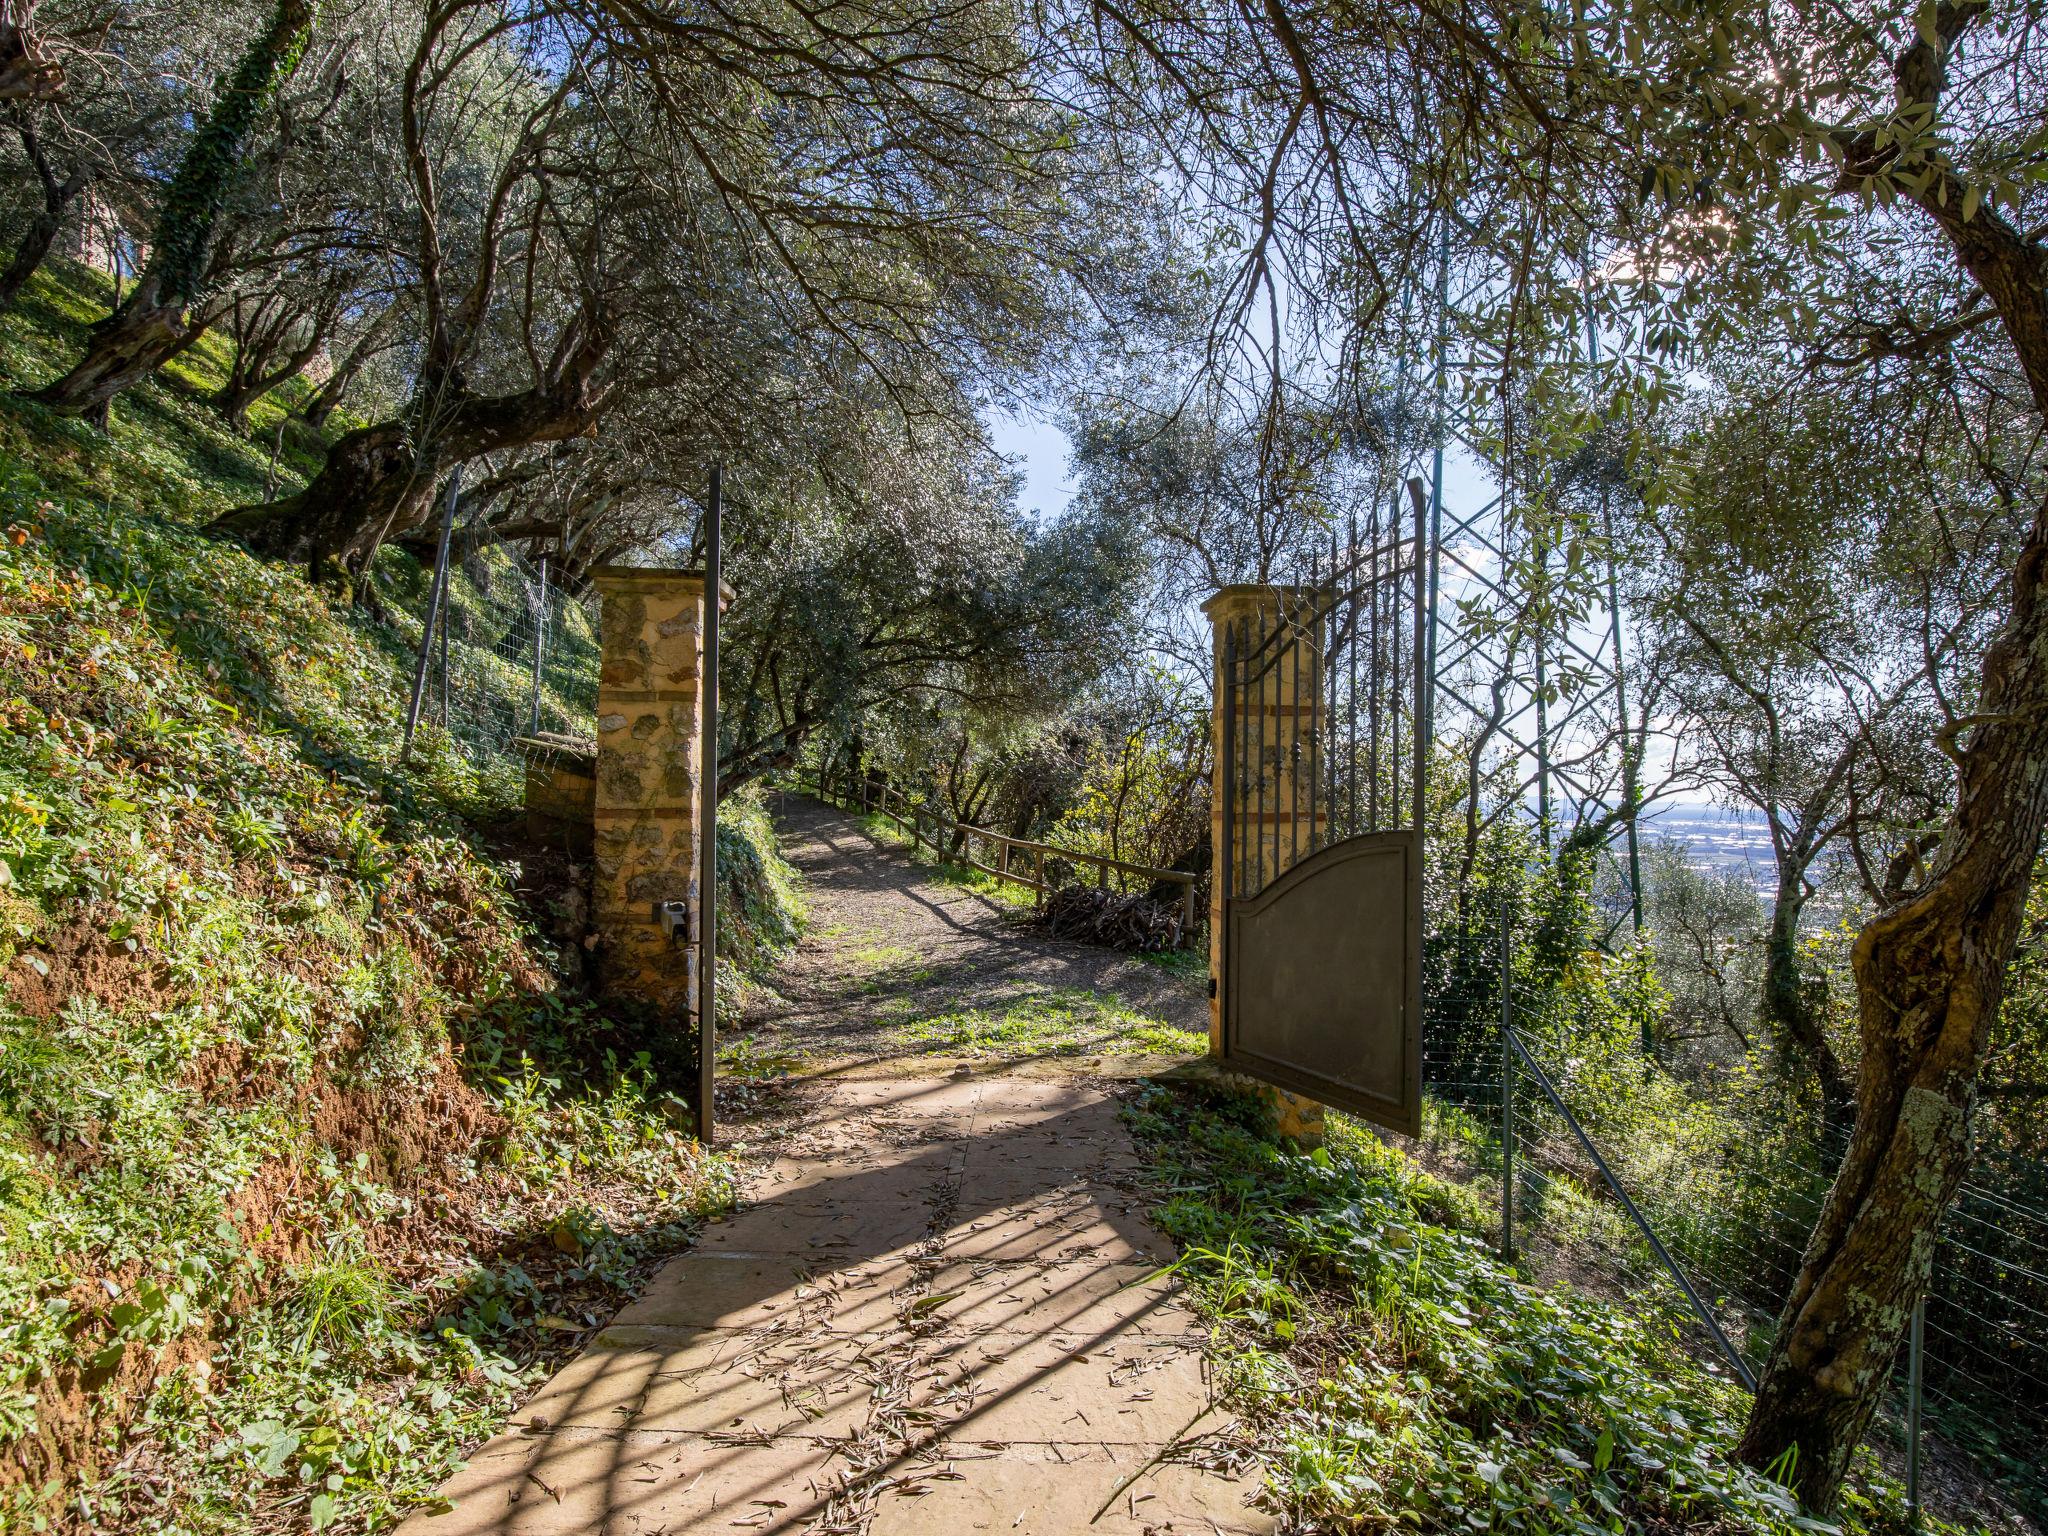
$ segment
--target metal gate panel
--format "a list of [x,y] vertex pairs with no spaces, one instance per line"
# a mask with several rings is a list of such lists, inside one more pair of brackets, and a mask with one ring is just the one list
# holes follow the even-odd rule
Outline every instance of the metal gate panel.
[[1420,1024],[1421,866],[1419,834],[1412,830],[1363,834],[1320,848],[1248,899],[1229,904],[1226,965],[1225,1059],[1255,1076],[1412,1136],[1420,1131]]
[[1422,844],[1431,713],[1427,656],[1427,504],[1418,481],[1408,483],[1405,508],[1398,493],[1333,527],[1327,561],[1315,559],[1297,584],[1225,587],[1204,606],[1215,630],[1216,861],[1219,920],[1214,934],[1218,1044],[1224,1063],[1246,1074],[1411,1135],[1419,1130],[1421,1087]]

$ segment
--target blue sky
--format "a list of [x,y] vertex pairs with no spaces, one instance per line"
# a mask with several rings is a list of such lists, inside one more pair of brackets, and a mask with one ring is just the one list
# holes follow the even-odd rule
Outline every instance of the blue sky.
[[1057,426],[1026,411],[990,411],[987,417],[994,445],[1025,477],[1020,499],[1023,508],[1044,516],[1056,516],[1065,510],[1075,490],[1068,473],[1069,440]]

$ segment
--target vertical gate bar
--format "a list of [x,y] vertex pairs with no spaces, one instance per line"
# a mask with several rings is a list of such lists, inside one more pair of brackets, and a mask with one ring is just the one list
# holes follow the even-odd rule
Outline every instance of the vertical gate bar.
[[1259,815],[1264,796],[1264,729],[1262,685],[1255,680],[1260,647],[1255,642],[1252,621],[1248,616],[1244,664],[1244,707],[1247,713],[1247,776],[1245,785],[1247,836],[1245,840],[1248,854],[1243,883],[1243,895],[1254,896],[1263,883],[1260,877],[1265,856],[1264,827]]
[[1922,1449],[1922,1418],[1924,1383],[1924,1338],[1927,1286],[1923,1286],[1915,1299],[1910,1324],[1907,1442],[1906,1489],[1909,1526],[1917,1531],[1921,1524],[1920,1480]]
[[1214,879],[1220,884],[1213,920],[1219,930],[1211,935],[1211,956],[1220,956],[1210,983],[1216,988],[1218,1030],[1216,1044],[1227,1055],[1230,1036],[1229,980],[1230,956],[1230,907],[1235,891],[1236,836],[1234,831],[1238,726],[1236,720],[1237,620],[1228,619],[1223,629],[1223,662],[1220,679],[1223,738],[1219,746],[1221,814],[1217,824],[1219,845],[1213,852]]
[[1340,558],[1337,553],[1339,546],[1338,531],[1333,518],[1331,534],[1332,554],[1331,585],[1322,619],[1325,675],[1322,680],[1327,689],[1324,744],[1325,782],[1324,792],[1330,831],[1326,841],[1335,841],[1340,823],[1340,758],[1338,750],[1339,700],[1337,657],[1338,636],[1337,619],[1339,596],[1348,578],[1348,557]]
[[1508,904],[1504,890],[1499,901],[1499,947],[1501,1054],[1501,1143],[1503,1172],[1501,1257],[1511,1260],[1514,1254],[1514,1214],[1516,1189],[1514,1160],[1515,1142],[1514,1096],[1516,1076],[1515,1055],[1512,1044],[1512,999]]
[[1243,651],[1237,642],[1237,622],[1234,617],[1225,628],[1225,675],[1231,685],[1225,696],[1231,712],[1223,740],[1223,751],[1231,767],[1227,792],[1223,798],[1223,826],[1231,848],[1231,866],[1224,871],[1230,876],[1224,897],[1236,896],[1241,882],[1237,877],[1237,861],[1241,856],[1237,826],[1237,801],[1246,794],[1243,773],[1243,752],[1238,740],[1245,731],[1245,723],[1238,717],[1244,700],[1237,688],[1237,658]]
[[1250,813],[1257,789],[1253,781],[1255,721],[1253,717],[1254,706],[1249,696],[1249,680],[1252,667],[1252,619],[1246,615],[1241,621],[1238,674],[1234,682],[1240,719],[1238,728],[1241,738],[1241,772],[1231,814],[1240,821],[1243,830],[1233,843],[1240,866],[1235,879],[1236,894],[1243,898],[1255,894],[1255,862],[1259,855],[1259,830]]
[[1358,723],[1358,687],[1357,664],[1359,641],[1358,602],[1360,581],[1356,506],[1347,508],[1347,535],[1349,543],[1346,560],[1349,577],[1349,593],[1347,609],[1347,645],[1348,689],[1346,703],[1348,718],[1348,744],[1346,770],[1350,781],[1348,831],[1354,834],[1359,831],[1357,727]]
[[1246,815],[1248,831],[1246,842],[1248,854],[1243,893],[1246,897],[1254,896],[1262,886],[1265,856],[1265,828],[1261,817],[1265,793],[1263,680],[1258,672],[1259,660],[1264,650],[1248,617],[1244,665],[1244,702],[1250,734],[1247,744]]
[[698,969],[698,1036],[699,1070],[697,1118],[700,1142],[708,1148],[714,1143],[714,1058],[715,1054],[718,753],[718,677],[721,593],[722,465],[713,464],[705,515],[706,549],[701,674],[699,680],[701,715],[699,749],[700,753]]
[[[1293,682],[1294,718],[1290,720],[1288,737],[1295,760],[1290,777],[1292,833],[1289,844],[1293,862],[1299,862],[1303,856],[1303,837],[1299,813],[1302,743],[1300,715],[1304,691],[1303,664],[1310,633],[1298,614],[1294,629],[1294,677]],[[1316,732],[1319,728],[1315,702],[1318,690],[1309,687],[1307,750],[1309,774],[1307,841],[1310,851],[1314,848],[1317,768],[1316,757]]]
[[1244,736],[1243,751],[1244,774],[1240,786],[1244,835],[1240,838],[1242,864],[1238,884],[1238,894],[1245,899],[1256,894],[1258,861],[1263,857],[1262,829],[1255,816],[1254,806],[1263,789],[1258,782],[1258,755],[1261,727],[1253,684],[1256,656],[1252,615],[1244,618],[1244,633],[1240,651],[1239,707],[1243,717],[1240,728]]
[[[1274,671],[1279,659],[1271,650],[1283,638],[1269,613],[1260,622],[1260,654],[1267,658],[1260,679],[1260,826],[1270,822],[1274,831],[1274,864],[1271,875],[1266,870],[1266,855],[1260,853],[1260,889],[1265,890],[1280,870],[1280,715],[1280,676]],[[1266,728],[1269,722],[1275,728],[1271,749],[1266,744]],[[1272,691],[1272,702],[1266,702],[1267,693]],[[1273,753],[1268,773],[1268,752]]]
[[[1340,824],[1339,797],[1341,788],[1338,737],[1339,720],[1338,659],[1339,634],[1337,622],[1339,586],[1332,586],[1322,623],[1325,676],[1323,680],[1327,687],[1324,752],[1326,778],[1324,791],[1330,826],[1329,841],[1335,839]],[[1342,582],[1343,576],[1334,576],[1333,581]]]
[[[1308,851],[1313,852],[1318,844],[1319,825],[1317,811],[1322,769],[1321,734],[1321,675],[1319,671],[1311,676],[1307,690],[1309,701],[1309,728],[1307,733],[1309,766],[1309,790]],[[1312,588],[1302,642],[1305,647],[1318,647],[1321,606],[1320,588]],[[1297,669],[1297,696],[1303,691]]]
[[1379,770],[1382,729],[1381,714],[1382,642],[1380,619],[1381,596],[1378,510],[1376,497],[1367,537],[1371,543],[1370,564],[1365,592],[1367,603],[1370,648],[1367,658],[1369,704],[1368,801],[1368,825],[1376,831],[1379,826]]
[[1386,540],[1394,566],[1386,575],[1386,648],[1391,656],[1386,667],[1386,820],[1391,825],[1401,825],[1401,536],[1401,502],[1396,499],[1392,514],[1386,520]]

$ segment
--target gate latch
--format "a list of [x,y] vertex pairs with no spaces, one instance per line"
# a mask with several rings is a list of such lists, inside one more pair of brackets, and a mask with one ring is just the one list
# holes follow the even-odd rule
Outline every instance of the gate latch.
[[661,925],[665,936],[670,942],[680,945],[690,943],[690,915],[689,904],[685,901],[663,901],[654,903],[654,915]]
[[1207,979],[1207,995],[1210,999],[1214,999],[1218,993],[1218,987],[1217,978],[1212,975]]

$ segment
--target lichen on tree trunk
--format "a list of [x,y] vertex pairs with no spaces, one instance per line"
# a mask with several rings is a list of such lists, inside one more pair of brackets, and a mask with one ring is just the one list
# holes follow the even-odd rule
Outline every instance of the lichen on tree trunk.
[[1938,1222],[1967,1170],[1978,1079],[2022,918],[2048,803],[2048,617],[2041,604],[2041,583],[2048,566],[2048,507],[2043,507],[2015,575],[2009,621],[1985,662],[1980,726],[1963,761],[1958,805],[1925,887],[1868,922],[1853,951],[1863,1044],[1855,1129],[1788,1300],[1740,1449],[1743,1460],[1783,1475],[1810,1508],[1826,1513],[1873,1416],[1915,1296],[1927,1281]]

